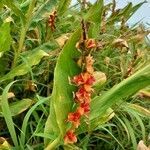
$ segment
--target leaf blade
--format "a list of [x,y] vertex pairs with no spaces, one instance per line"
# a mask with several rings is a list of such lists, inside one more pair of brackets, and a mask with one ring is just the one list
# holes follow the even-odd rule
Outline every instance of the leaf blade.
[[4,76],[0,78],[0,82],[4,82],[3,81],[11,79],[15,77],[15,76],[19,76],[23,75],[27,73],[31,70],[31,67],[38,64],[44,56],[48,56],[49,55],[45,52],[41,50],[37,50],[39,51],[36,51],[32,54],[26,58],[26,62],[24,62],[18,66],[14,68],[14,69],[9,72]]
[[0,52],[4,52],[10,50],[10,47],[12,39],[10,33],[10,23],[8,22],[5,23],[4,22],[0,28],[0,46],[1,44],[0,48]]
[[[92,102],[91,103],[91,113],[90,118],[91,120],[97,117],[100,115],[104,114],[105,111],[114,104],[119,101],[123,98],[124,98],[133,94],[139,90],[149,85],[150,83],[150,66],[149,64],[142,69],[135,73],[135,74],[124,80],[119,84],[115,86],[107,92],[101,97],[97,96],[99,97],[94,98]],[[137,83],[138,81],[138,85]],[[97,107],[98,105],[99,107]],[[98,108],[100,107],[100,109]]]

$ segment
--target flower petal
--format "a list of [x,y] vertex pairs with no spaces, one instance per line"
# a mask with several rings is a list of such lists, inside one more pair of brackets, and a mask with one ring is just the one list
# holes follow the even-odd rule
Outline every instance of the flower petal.
[[73,130],[68,130],[65,136],[64,137],[64,143],[67,144],[72,144],[77,142],[77,138],[76,135],[75,135]]

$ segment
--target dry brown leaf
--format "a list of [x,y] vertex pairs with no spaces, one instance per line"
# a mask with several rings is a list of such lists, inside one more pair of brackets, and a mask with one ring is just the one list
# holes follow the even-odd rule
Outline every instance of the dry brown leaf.
[[57,38],[56,41],[59,45],[60,47],[64,47],[63,46],[69,38],[70,34],[68,33],[66,34],[64,34]]
[[140,90],[138,94],[140,97],[145,97],[150,98],[150,92],[145,90]]
[[150,150],[146,145],[145,145],[143,140],[142,140],[138,143],[137,150]]
[[15,96],[13,92],[9,92],[8,94],[8,98],[14,98]]
[[[12,98],[16,97],[15,96],[13,92],[9,92],[7,96],[8,96],[8,99]],[[1,101],[2,97],[0,94],[0,99]]]
[[11,150],[10,145],[5,138],[1,137],[0,138],[0,150]]
[[119,48],[123,48],[124,47],[129,48],[127,41],[123,39],[119,38],[117,39],[115,39],[112,44],[113,44],[114,47]]

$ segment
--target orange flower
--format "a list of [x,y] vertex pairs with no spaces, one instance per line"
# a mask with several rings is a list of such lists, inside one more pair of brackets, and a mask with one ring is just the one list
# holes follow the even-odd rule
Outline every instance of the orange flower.
[[90,49],[95,48],[96,48],[96,43],[95,39],[87,39],[85,43],[86,48]]
[[86,72],[84,73],[82,73],[73,77],[72,82],[76,84],[77,86],[85,84],[91,85],[95,82],[94,75],[93,77],[90,73]]
[[73,123],[74,127],[77,128],[78,128],[78,127],[80,124],[80,120],[81,116],[80,112],[76,111],[77,112],[69,113],[68,116],[68,121],[72,123]]
[[73,130],[68,130],[65,136],[64,137],[64,143],[67,144],[72,144],[77,142],[77,138],[76,135],[75,135]]
[[72,82],[76,84],[78,86],[85,83],[84,82],[84,81],[82,73],[73,77]]
[[90,104],[88,103],[83,103],[79,106],[84,110],[84,113],[88,113],[90,110]]
[[84,82],[84,84],[91,85],[95,82],[94,75],[93,77],[90,73],[86,72],[83,74]]
[[94,91],[92,87],[90,86],[92,85],[84,84],[84,86],[83,86],[85,90],[85,91],[90,93]]
[[80,103],[89,102],[90,101],[91,93],[87,92],[84,87],[80,87],[79,89],[75,94],[75,100]]
[[[73,92],[74,99],[76,102],[77,107],[75,111],[68,114],[68,118],[67,121],[71,123],[71,127],[69,131],[68,130],[64,138],[64,142],[67,143],[73,143],[77,142],[77,138],[75,134],[74,133],[75,128],[78,128],[80,124],[81,118],[83,116],[88,118],[89,117],[90,107],[91,95],[93,91],[92,85],[93,85],[95,81],[95,77],[93,76],[94,72],[94,70],[93,65],[94,61],[93,57],[89,54],[89,55],[88,56],[83,54],[83,55],[85,59],[82,60],[82,57],[79,62],[80,67],[83,65],[85,71],[80,73],[81,74],[76,75],[70,80],[69,81],[77,86],[78,86],[78,90],[75,93]],[[78,42],[75,47],[82,50],[86,50],[90,52],[90,49],[98,47],[97,46],[96,40],[92,39],[86,39],[88,40]]]
[[79,112],[81,116],[84,115],[84,109],[79,106],[77,109],[77,112]]
[[88,103],[82,103],[77,109],[79,113],[80,111],[82,115],[85,115],[90,112],[90,104]]

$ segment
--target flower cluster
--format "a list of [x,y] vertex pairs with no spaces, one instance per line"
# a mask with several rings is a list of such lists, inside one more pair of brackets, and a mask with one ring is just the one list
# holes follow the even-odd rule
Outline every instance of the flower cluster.
[[[88,117],[89,115],[90,109],[90,105],[91,97],[93,90],[92,86],[95,81],[95,79],[93,75],[94,70],[93,67],[94,60],[92,56],[89,54],[83,57],[85,57],[83,64],[84,62],[84,71],[79,74],[74,76],[71,80],[71,83],[77,86],[78,88],[76,92],[73,92],[74,102],[75,100],[76,105],[76,109],[75,111],[68,114],[67,122],[70,122],[71,124],[71,129],[68,130],[64,138],[64,143],[67,144],[71,144],[77,142],[77,138],[75,134],[75,129],[79,127],[81,119],[83,116]],[[86,41],[85,46],[85,48],[90,49],[94,48],[95,44],[95,42],[93,39],[89,39],[89,41]]]
[[57,15],[57,13],[55,9],[50,15],[48,20],[48,24],[51,29],[52,33],[56,28],[55,23]]

